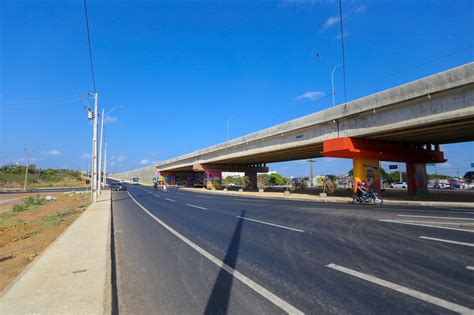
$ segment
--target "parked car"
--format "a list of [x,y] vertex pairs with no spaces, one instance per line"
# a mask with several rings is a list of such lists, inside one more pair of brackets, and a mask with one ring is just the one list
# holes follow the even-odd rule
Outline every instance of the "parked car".
[[110,189],[113,191],[124,191],[126,190],[126,186],[122,183],[116,182],[114,182],[110,184]]
[[390,188],[397,188],[406,189],[407,187],[407,183],[405,182],[395,182],[391,184],[390,183]]

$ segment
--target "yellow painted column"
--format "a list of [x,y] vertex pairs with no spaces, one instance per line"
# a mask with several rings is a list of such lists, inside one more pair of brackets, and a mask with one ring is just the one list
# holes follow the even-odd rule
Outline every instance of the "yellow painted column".
[[374,159],[370,159],[355,157],[353,160],[353,167],[354,187],[354,191],[357,191],[356,183],[361,180],[365,182],[370,189],[375,191],[380,192],[381,184],[381,172],[379,160]]

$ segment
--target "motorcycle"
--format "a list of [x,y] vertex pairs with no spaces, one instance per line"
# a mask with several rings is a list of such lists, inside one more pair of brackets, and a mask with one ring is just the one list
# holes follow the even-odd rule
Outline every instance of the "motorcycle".
[[373,192],[369,192],[369,196],[364,198],[362,195],[363,194],[354,193],[352,203],[355,204],[365,204],[372,203],[376,205],[380,205],[383,204],[383,200],[380,195],[376,192],[375,191]]

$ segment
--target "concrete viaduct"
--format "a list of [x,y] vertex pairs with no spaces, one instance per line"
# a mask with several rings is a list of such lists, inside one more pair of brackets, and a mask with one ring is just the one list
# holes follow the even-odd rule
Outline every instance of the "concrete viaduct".
[[252,186],[256,186],[256,173],[268,171],[267,163],[322,157],[352,158],[354,162],[354,178],[366,181],[375,189],[379,189],[380,175],[379,161],[394,161],[407,163],[408,190],[411,195],[426,192],[426,163],[441,163],[446,161],[440,149],[439,144],[470,141],[474,141],[474,62],[467,64],[337,106],[296,119],[238,138],[158,163],[152,166],[114,175],[124,179],[134,175],[151,182],[152,177],[170,184],[191,184],[197,181],[203,181],[211,186],[218,183],[222,171],[244,171],[249,178]]

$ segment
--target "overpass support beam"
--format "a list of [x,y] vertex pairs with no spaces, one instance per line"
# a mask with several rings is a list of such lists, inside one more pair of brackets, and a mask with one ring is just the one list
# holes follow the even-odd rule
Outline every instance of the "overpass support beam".
[[406,165],[407,182],[408,188],[408,195],[423,195],[427,193],[428,176],[426,170],[426,163],[407,162]]
[[256,170],[254,171],[247,171],[245,172],[245,176],[248,177],[249,183],[249,184],[248,188],[251,190],[256,190],[257,188],[257,172]]
[[[376,191],[380,194],[381,184],[381,174],[380,161],[377,159],[370,159],[366,158],[354,157],[353,160],[353,170],[354,184],[361,180],[368,184],[370,189]],[[354,190],[356,189],[356,185],[354,185]]]
[[443,163],[447,161],[444,157],[444,153],[439,150],[439,146],[435,146],[435,150],[431,150],[431,145],[426,145],[427,148],[407,146],[371,140],[344,137],[328,140],[323,142],[323,152],[320,153],[326,157],[349,158],[353,159],[354,166],[353,170],[354,180],[361,179],[367,182],[372,189],[380,190],[380,172],[379,161],[405,162],[407,166],[407,175],[408,193],[411,195],[427,193],[427,184],[426,163]]

